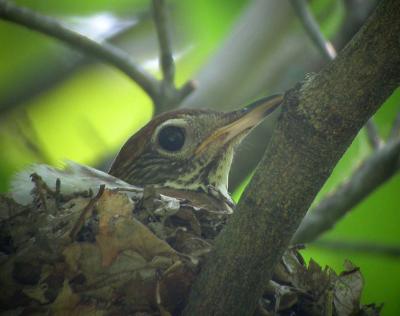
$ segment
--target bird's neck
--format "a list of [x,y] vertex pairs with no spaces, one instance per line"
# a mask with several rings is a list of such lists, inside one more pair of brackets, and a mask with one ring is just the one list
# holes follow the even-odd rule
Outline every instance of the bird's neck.
[[200,166],[172,180],[168,180],[157,187],[169,187],[175,189],[202,192],[225,198],[228,201],[232,201],[228,191],[228,177],[233,158],[233,148],[227,148],[219,157],[215,157],[208,163],[204,165],[198,165]]

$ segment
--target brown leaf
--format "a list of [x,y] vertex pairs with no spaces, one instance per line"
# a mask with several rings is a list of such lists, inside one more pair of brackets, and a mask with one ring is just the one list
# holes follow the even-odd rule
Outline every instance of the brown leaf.
[[344,265],[345,271],[340,274],[337,278],[335,284],[334,293],[335,291],[334,304],[336,309],[339,315],[343,316],[352,315],[356,313],[360,310],[360,303],[362,291],[364,284],[362,275],[359,269],[352,264],[349,260],[346,260]]
[[136,251],[149,260],[156,256],[165,255],[177,258],[176,252],[164,241],[155,236],[149,229],[132,216],[133,205],[126,195],[119,194],[114,192],[106,191],[98,203],[97,208],[99,215],[99,232],[96,237],[96,241],[101,250],[103,266],[109,266],[122,251],[130,249]]

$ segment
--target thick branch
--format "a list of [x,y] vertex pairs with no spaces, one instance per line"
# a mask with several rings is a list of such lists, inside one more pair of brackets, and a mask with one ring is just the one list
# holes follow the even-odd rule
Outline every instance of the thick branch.
[[362,127],[400,83],[400,44],[398,40],[400,11],[400,3],[396,0],[383,0],[375,12],[366,24],[339,56],[317,75],[309,78],[299,87],[288,94],[282,115],[267,151],[229,223],[217,239],[214,248],[193,287],[188,305],[185,311],[186,315],[248,315],[252,314],[276,263],[283,254],[300,222],[318,192],[338,161]]
[[36,13],[26,8],[18,7],[11,2],[6,0],[0,0],[0,18],[6,20],[19,24],[31,29],[35,30],[62,41],[75,49],[104,61],[120,70],[137,83],[150,97],[154,98],[158,88],[158,81],[138,65],[132,61],[127,53],[108,43],[99,43],[85,36],[71,30],[61,24],[53,18]]
[[297,231],[293,239],[292,243],[301,243],[310,242],[316,239],[323,233],[333,227],[337,221],[347,214],[350,210],[381,185],[388,180],[400,170],[400,138],[390,142],[380,149],[376,151],[362,163],[362,164],[353,174],[350,178],[349,182],[344,183],[332,194],[328,196],[319,204],[307,214]]

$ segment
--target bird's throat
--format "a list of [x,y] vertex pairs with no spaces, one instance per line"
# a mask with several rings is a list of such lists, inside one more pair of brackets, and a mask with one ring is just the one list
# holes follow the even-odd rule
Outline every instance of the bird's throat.
[[228,179],[230,168],[232,163],[234,150],[233,146],[228,146],[217,156],[203,164],[196,164],[194,168],[185,174],[180,174],[178,178],[180,180],[169,180],[164,183],[163,186],[181,190],[200,191],[207,193],[216,192],[230,202],[231,198],[228,192]]

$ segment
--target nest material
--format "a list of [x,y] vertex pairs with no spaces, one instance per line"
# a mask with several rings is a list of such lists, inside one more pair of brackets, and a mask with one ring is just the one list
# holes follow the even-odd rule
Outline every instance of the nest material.
[[[0,312],[9,315],[47,314],[74,315],[179,315],[186,304],[190,287],[200,270],[204,258],[211,249],[214,240],[230,216],[230,212],[219,212],[195,205],[189,200],[162,195],[152,188],[146,188],[140,196],[130,197],[123,192],[101,188],[96,196],[81,192],[68,196],[61,196],[58,190],[52,191],[36,177],[35,202],[25,208],[5,197],[0,197],[1,232],[0,237],[0,290]],[[260,300],[256,315],[379,315],[379,309],[373,305],[361,307],[360,300],[363,284],[361,272],[348,261],[345,265],[345,271],[338,275],[330,268],[323,269],[313,260],[306,266],[297,248],[291,248],[285,254],[275,270],[273,280],[265,285],[265,293]]]

